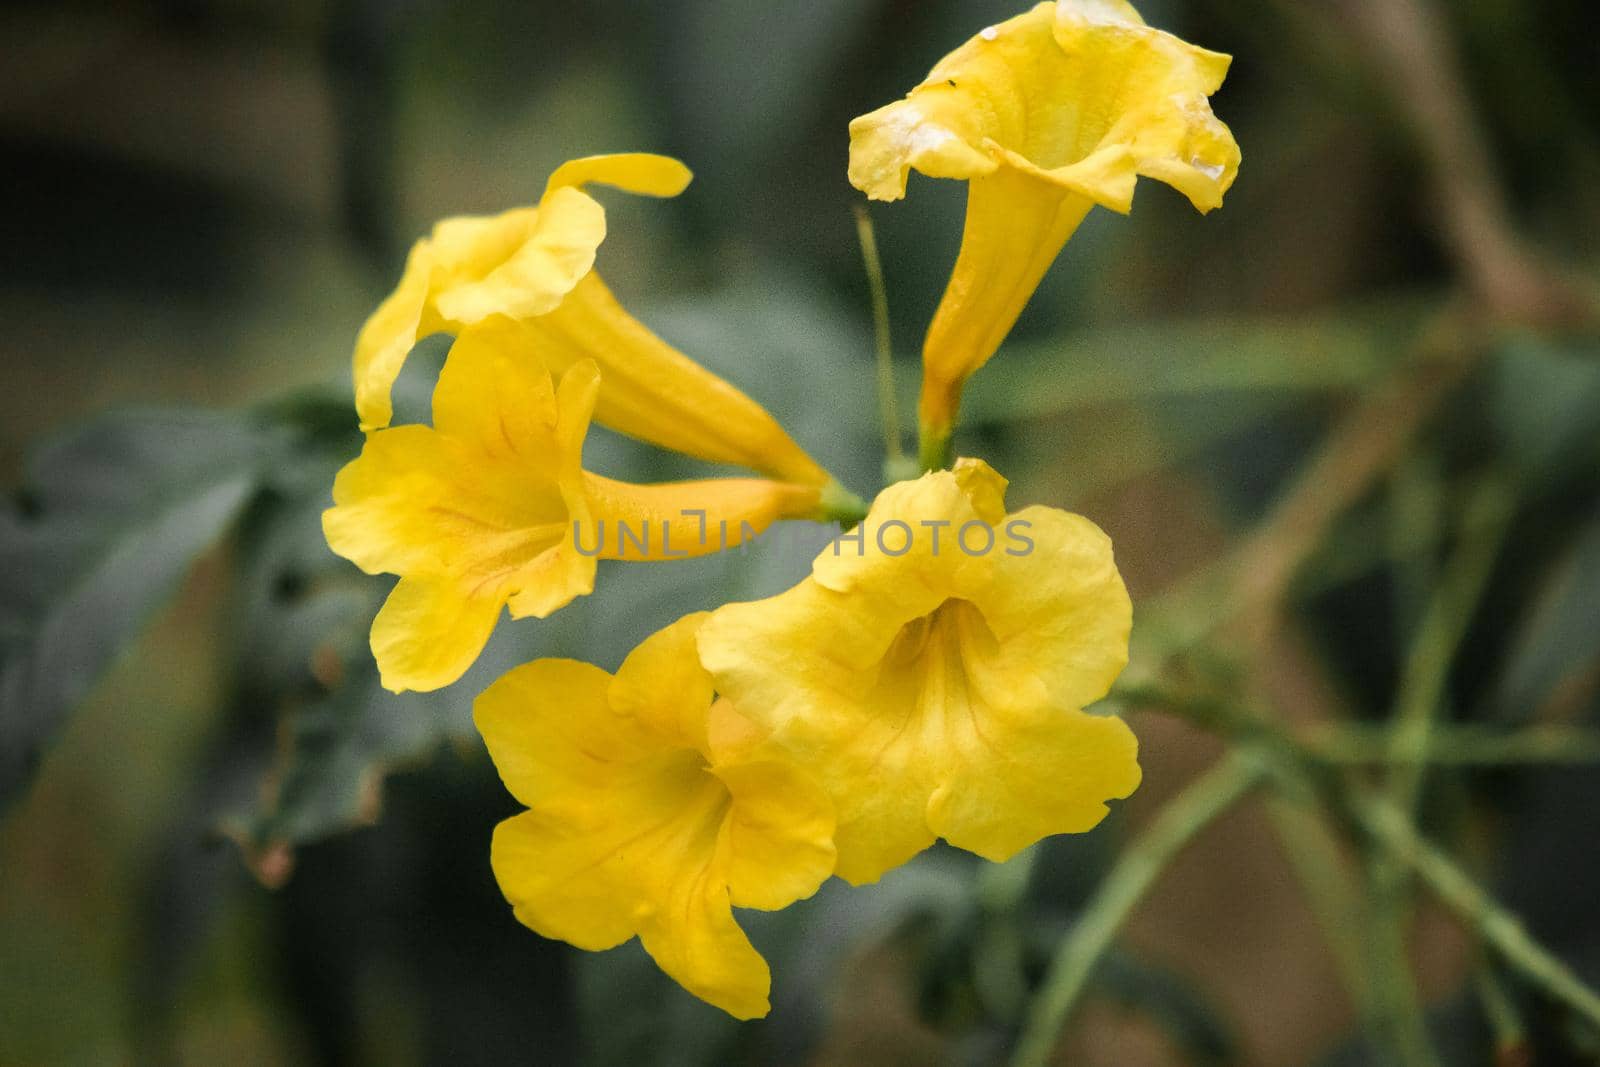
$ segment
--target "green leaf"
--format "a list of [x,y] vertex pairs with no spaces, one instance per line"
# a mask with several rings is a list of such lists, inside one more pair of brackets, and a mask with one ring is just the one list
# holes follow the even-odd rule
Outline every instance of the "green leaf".
[[964,422],[1003,422],[1060,415],[1096,405],[1192,395],[1323,392],[1356,389],[1369,383],[1390,365],[1399,342],[1415,330],[1424,310],[1418,301],[1397,301],[1351,313],[1272,320],[1250,318],[1138,323],[1092,330],[1051,341],[1009,345],[969,383],[963,401]]
[[153,411],[112,415],[82,427],[33,456],[17,504],[0,512],[0,807],[16,797],[28,782],[44,747],[188,571],[194,560],[226,531],[259,486],[273,438],[244,416],[173,411]]
[[1552,569],[1511,654],[1497,694],[1498,709],[1509,720],[1531,720],[1546,702],[1558,696],[1564,685],[1581,682],[1600,667],[1600,601],[1595,594],[1600,587],[1600,513],[1595,514],[1566,556]]
[[1525,481],[1541,487],[1559,485],[1564,478],[1586,478],[1600,462],[1600,351],[1560,346],[1530,334],[1510,338],[1495,354],[1492,367],[1491,414],[1504,453]]
[[259,879],[277,885],[290,874],[293,848],[371,823],[378,815],[383,781],[392,771],[427,761],[446,742],[478,743],[471,721],[472,697],[512,666],[545,652],[571,630],[570,622],[524,625],[504,621],[477,664],[459,682],[436,693],[391,694],[381,688],[367,637],[372,621],[394,580],[366,575],[328,549],[320,523],[337,469],[360,450],[362,440],[346,399],[306,394],[268,410],[295,432],[301,446],[272,473],[275,493],[254,510],[240,550],[237,673],[232,715],[241,719],[268,717],[274,725],[275,750],[251,753],[251,760],[270,766],[264,785],[248,803],[218,815],[222,832],[239,844]]

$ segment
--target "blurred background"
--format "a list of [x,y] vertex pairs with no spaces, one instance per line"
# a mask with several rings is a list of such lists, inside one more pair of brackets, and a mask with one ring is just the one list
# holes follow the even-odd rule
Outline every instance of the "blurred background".
[[[398,277],[406,248],[437,218],[532,203],[552,167],[577,154],[651,149],[684,158],[698,180],[670,203],[600,192],[612,220],[599,269],[644,322],[763,401],[819,459],[867,496],[881,485],[868,298],[845,173],[848,120],[904,94],[944,52],[1021,7],[987,0],[670,0],[578,5],[495,0],[191,0],[167,3],[10,3],[0,15],[0,161],[9,207],[0,217],[0,368],[0,1064],[980,1064],[1004,1062],[1050,961],[1125,852],[1226,746],[1184,714],[1182,693],[1218,694],[1263,708],[1353,779],[1386,789],[1565,965],[1600,982],[1600,723],[1600,333],[1594,315],[1600,239],[1600,16],[1582,0],[1146,0],[1147,20],[1237,58],[1215,105],[1246,157],[1225,209],[1202,219],[1171,190],[1146,182],[1130,218],[1097,211],[1071,243],[1004,351],[971,385],[960,452],[985,456],[1012,480],[1012,504],[1047,503],[1086,513],[1111,533],[1136,603],[1135,659],[1121,704],[1141,739],[1146,784],[1096,834],[1051,840],[1002,868],[938,847],[868,890],[838,884],[782,914],[740,916],[776,973],[771,1018],[740,1026],[676,988],[633,944],[597,956],[545,941],[513,922],[487,865],[493,823],[516,812],[470,726],[471,696],[515,662],[556,653],[614,667],[637,640],[686,612],[784,589],[806,569],[804,553],[756,552],[603,574],[599,593],[547,621],[503,625],[480,667],[449,691],[397,699],[377,689],[364,634],[387,586],[329,555],[317,525],[334,471],[360,450],[347,384],[355,330]],[[1200,830],[1117,926],[1063,1028],[1053,1062],[1083,1065],[1594,1063],[1597,1031],[1419,889],[1310,810],[1252,797]],[[915,177],[907,202],[875,207],[907,407],[921,339],[959,244],[963,189]],[[586,451],[592,470],[646,481],[695,469],[598,432]],[[401,416],[421,419],[444,346],[429,341],[401,381]]]

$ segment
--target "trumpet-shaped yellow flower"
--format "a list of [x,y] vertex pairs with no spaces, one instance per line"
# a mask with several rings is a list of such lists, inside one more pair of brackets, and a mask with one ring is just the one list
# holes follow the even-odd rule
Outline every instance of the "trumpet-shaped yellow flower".
[[614,481],[581,470],[581,450],[600,385],[599,372],[589,360],[571,366],[555,390],[550,372],[470,329],[455,343],[437,383],[432,426],[403,426],[371,433],[361,455],[339,472],[333,491],[335,506],[323,515],[329,546],[370,573],[391,572],[402,577],[373,623],[372,645],[385,686],[395,691],[437,689],[459,678],[481,652],[504,606],[517,618],[546,616],[593,588],[597,559],[662,560],[709,554],[784,518],[816,517],[820,493],[816,487],[753,479],[721,479],[643,486]]
[[660,340],[619,305],[592,267],[607,230],[604,208],[581,188],[587,183],[608,184],[640,195],[675,196],[689,184],[691,172],[678,161],[646,153],[578,158],[554,172],[538,205],[489,217],[447,218],[412,249],[399,285],[368,320],[358,338],[354,359],[357,411],[366,430],[387,427],[392,417],[390,392],[412,347],[423,336],[479,326],[517,357],[543,364],[558,375],[580,360],[593,359],[604,377],[595,410],[595,420],[620,432],[706,460],[748,467],[787,481],[825,486],[830,478],[757,402]]
[[1088,520],[1056,509],[1034,507],[1006,515],[1003,479],[983,463],[964,459],[955,468],[892,486],[877,498],[856,539],[842,539],[816,557],[811,577],[774,599],[719,608],[701,630],[698,648],[718,688],[783,751],[822,782],[837,809],[838,874],[856,884],[871,882],[939,838],[999,862],[1048,834],[1090,830],[1107,813],[1106,801],[1130,795],[1140,781],[1136,738],[1123,722],[1080,710],[1106,693],[1126,662],[1132,610],[1106,536]]
[[966,379],[995,353],[1060,250],[1095,203],[1122,213],[1131,209],[1137,176],[1153,177],[1178,189],[1202,212],[1218,207],[1236,175],[1241,155],[1229,129],[1212,114],[1208,99],[1224,80],[1231,57],[1203,50],[1148,26],[1126,0],[1058,0],[985,30],[942,60],[905,99],[858,118],[851,125],[850,180],[872,199],[891,201],[904,197],[909,170],[970,182],[963,244],[948,287],[924,344],[923,429],[943,452]]
[[775,910],[812,894],[833,870],[833,812],[820,787],[791,765],[760,757],[753,742],[759,736],[726,700],[714,700],[711,681],[696,659],[694,637],[705,616],[694,614],[658,633],[632,652],[614,678],[594,666],[566,660],[542,660],[510,672],[477,699],[474,718],[509,791],[530,810],[501,823],[494,833],[491,864],[518,919],[541,934],[591,950],[608,949],[637,935],[663,970],[694,994],[741,1019],[767,1014],[770,971],[734,920],[731,906]]

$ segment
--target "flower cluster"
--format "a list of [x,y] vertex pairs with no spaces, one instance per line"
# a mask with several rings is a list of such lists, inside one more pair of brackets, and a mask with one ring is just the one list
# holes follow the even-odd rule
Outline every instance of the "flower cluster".
[[[950,284],[926,340],[921,415],[925,475],[886,487],[868,509],[813,460],[756,401],[662,341],[620,307],[593,268],[607,221],[588,184],[659,197],[682,193],[691,176],[676,160],[640,154],[585,157],[558,168],[538,204],[493,217],[447,219],[413,249],[398,287],[362,329],[355,354],[356,406],[368,441],[337,479],[324,527],[331,547],[369,572],[401,577],[372,626],[372,650],[389,689],[437,689],[459,678],[476,659],[501,615],[545,617],[593,588],[598,557],[648,562],[719,550],[785,519],[830,519],[879,532],[820,552],[806,578],[782,595],[676,620],[639,646],[614,675],[575,660],[541,660],[513,670],[478,697],[474,718],[507,787],[528,810],[496,829],[490,862],[517,918],[539,933],[598,951],[635,937],[689,991],[743,1019],[768,1011],[769,970],[734,920],[733,907],[779,909],[810,895],[831,875],[867,884],[940,839],[998,863],[1047,835],[1087,831],[1140,783],[1136,739],[1123,721],[1082,710],[1105,695],[1126,662],[1132,610],[1107,537],[1087,519],[1045,506],[1008,511],[1005,479],[980,460],[947,458],[964,380],[994,354],[1065,240],[1094,204],[1126,212],[1139,174],[1172,184],[1204,211],[1218,205],[1238,166],[1238,147],[1208,107],[1228,60],[1150,28],[1122,0],[1058,0],[984,31],[942,61],[910,95],[851,124],[850,180],[875,200],[903,196],[909,170],[970,182],[966,232]],[[748,468],[754,476],[647,485],[618,482],[583,468],[583,444],[591,421],[689,457]],[[414,342],[439,331],[455,336],[435,390],[431,426],[391,426],[390,391]],[[605,526],[660,529],[658,544],[604,537]]]

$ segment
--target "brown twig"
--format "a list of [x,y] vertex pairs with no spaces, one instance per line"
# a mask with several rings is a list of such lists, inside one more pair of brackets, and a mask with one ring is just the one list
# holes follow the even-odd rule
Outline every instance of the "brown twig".
[[1403,453],[1408,443],[1475,363],[1483,347],[1471,342],[1464,317],[1450,313],[1418,344],[1417,355],[1359,403],[1330,434],[1294,486],[1238,552],[1234,567],[1238,612],[1246,634],[1256,638],[1274,628],[1289,585],[1303,561],[1316,549],[1329,525],[1362,496]]
[[1472,113],[1466,83],[1443,20],[1433,0],[1341,0],[1351,25],[1366,45],[1421,154],[1443,238],[1469,289],[1495,321],[1557,326],[1593,316],[1577,289],[1555,274],[1518,236],[1487,142]]

